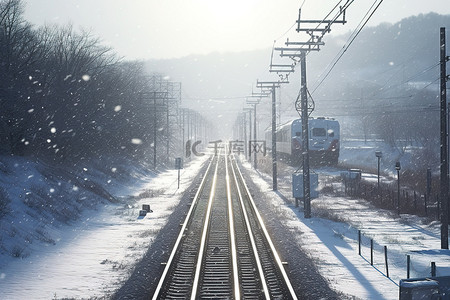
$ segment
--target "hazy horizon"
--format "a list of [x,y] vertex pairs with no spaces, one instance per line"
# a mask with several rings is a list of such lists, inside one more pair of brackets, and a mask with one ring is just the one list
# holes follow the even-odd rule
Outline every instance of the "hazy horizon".
[[[205,0],[186,1],[178,0],[164,2],[139,0],[131,2],[100,0],[94,2],[85,0],[34,0],[25,2],[25,18],[33,24],[40,26],[46,24],[72,24],[75,29],[87,29],[100,38],[104,44],[110,46],[121,56],[128,60],[165,59],[217,52],[239,52],[270,48],[275,40],[283,44],[287,37],[294,39],[301,39],[295,31],[295,22],[298,17],[298,10],[302,4],[302,17],[306,19],[322,19],[338,1],[324,0],[319,3],[311,1],[284,1],[282,6],[279,2],[250,0],[244,1],[232,0],[224,2]],[[383,22],[394,23],[404,18],[422,13],[434,12],[445,15],[450,13],[450,8],[446,0],[433,0],[425,2],[418,0],[403,0],[394,2],[383,1],[366,26],[375,26]],[[334,24],[330,35],[337,35],[355,30],[372,3],[354,2],[346,13],[347,25]]]

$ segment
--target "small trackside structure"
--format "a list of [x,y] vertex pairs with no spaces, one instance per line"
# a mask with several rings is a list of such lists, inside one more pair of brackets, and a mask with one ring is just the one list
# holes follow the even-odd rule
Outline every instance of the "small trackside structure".
[[404,279],[400,280],[399,289],[399,300],[428,299],[432,300],[436,299],[443,300],[450,300],[450,276],[442,276],[440,277],[421,278],[409,279]]
[[142,208],[139,212],[139,216],[141,217],[145,217],[147,214],[148,213],[152,213],[153,211],[151,209],[149,204],[144,204],[143,203]]
[[[303,176],[303,173],[293,173],[292,176],[292,188],[293,196],[295,199],[296,207],[298,207],[298,201],[300,200],[304,200]],[[310,199],[317,198],[319,194],[318,191],[318,174],[313,173],[311,174],[310,175]]]
[[342,171],[340,175],[345,187],[345,192],[350,195],[355,195],[359,192],[359,188],[362,176],[362,171],[359,169],[350,169],[347,171]]

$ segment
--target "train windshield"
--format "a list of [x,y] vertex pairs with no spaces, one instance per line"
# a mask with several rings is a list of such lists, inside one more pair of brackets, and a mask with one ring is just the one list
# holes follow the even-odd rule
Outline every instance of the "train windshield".
[[326,136],[326,129],[324,128],[313,128],[312,131],[312,136],[317,137],[322,137]]

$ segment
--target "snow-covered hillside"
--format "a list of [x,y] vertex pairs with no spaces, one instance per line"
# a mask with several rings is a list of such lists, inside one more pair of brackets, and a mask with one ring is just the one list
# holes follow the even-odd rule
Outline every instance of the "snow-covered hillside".
[[[127,166],[118,166],[108,174],[103,173],[99,165],[83,168],[84,181],[100,182],[107,187],[114,201],[110,201],[73,183],[60,180],[50,180],[40,171],[43,164],[20,158],[6,158],[2,164],[5,170],[10,170],[7,176],[2,177],[2,186],[6,189],[11,200],[10,213],[2,219],[1,224],[0,299],[36,299],[108,297],[128,275],[166,221],[168,216],[177,204],[179,199],[196,174],[203,160],[187,163],[181,174],[181,184],[178,190],[176,170],[164,172],[156,175],[142,168]],[[40,207],[32,209],[25,203],[26,196],[31,194],[30,187],[34,187],[47,191]],[[58,214],[52,215],[44,205],[45,200],[56,206],[53,210],[77,209],[77,218],[60,220]],[[150,204],[153,212],[144,217],[138,217],[142,204]],[[91,207],[83,210],[76,205],[81,201],[89,203]],[[129,177],[127,181],[116,173],[125,172],[124,167]],[[52,202],[54,194],[61,196]],[[62,193],[63,186],[68,192]]]

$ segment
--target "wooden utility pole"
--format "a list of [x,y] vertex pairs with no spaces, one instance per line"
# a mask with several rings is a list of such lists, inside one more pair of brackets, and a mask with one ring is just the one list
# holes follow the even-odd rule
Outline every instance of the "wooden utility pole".
[[448,233],[449,199],[448,195],[449,189],[448,166],[448,156],[447,133],[447,108],[446,85],[447,78],[446,69],[446,64],[448,60],[446,53],[446,44],[445,27],[441,27],[440,30],[440,140],[441,148],[440,157],[441,155],[440,164],[440,188],[441,210],[441,249],[448,249]]

